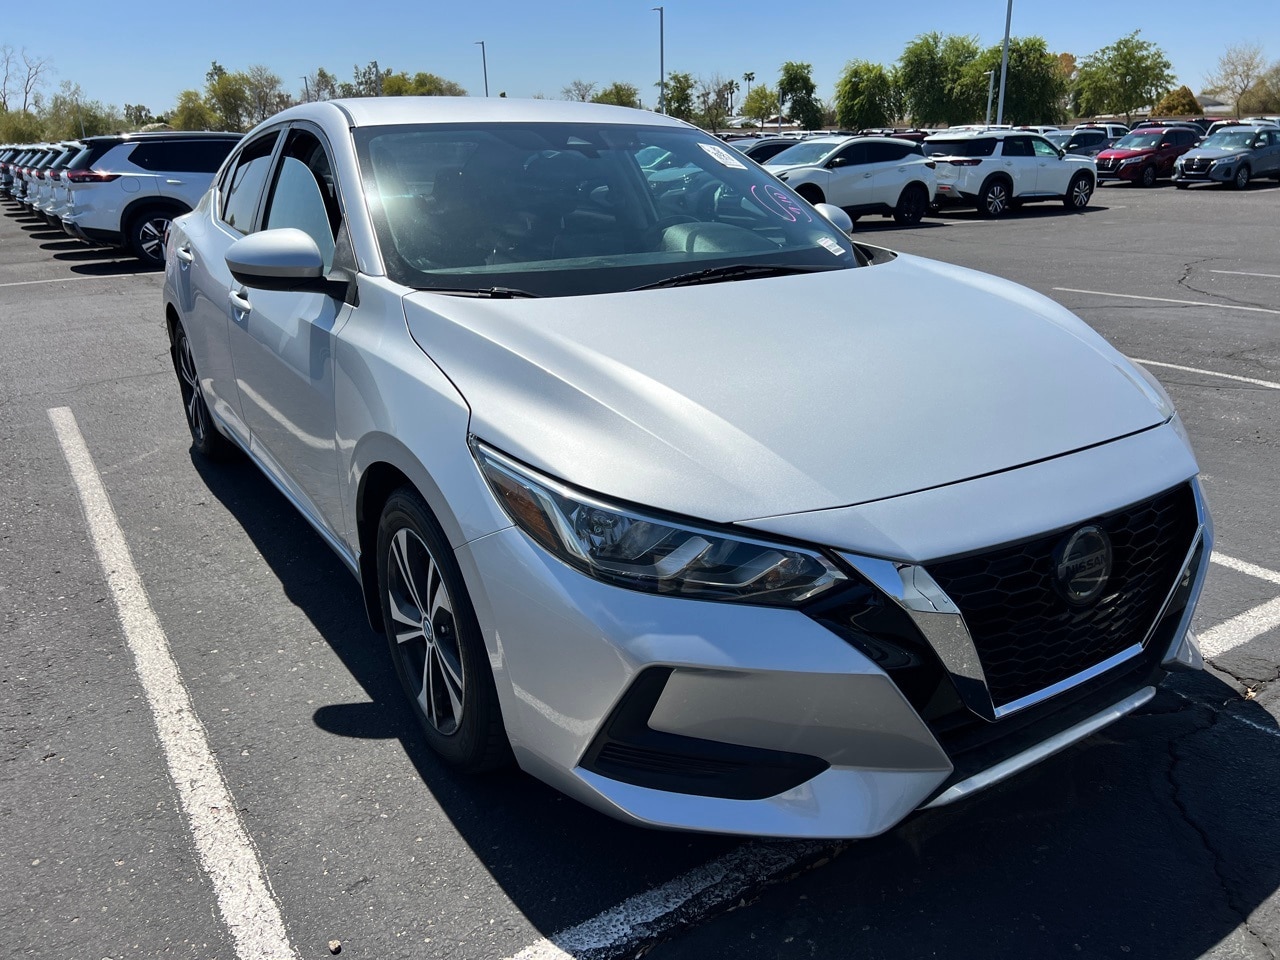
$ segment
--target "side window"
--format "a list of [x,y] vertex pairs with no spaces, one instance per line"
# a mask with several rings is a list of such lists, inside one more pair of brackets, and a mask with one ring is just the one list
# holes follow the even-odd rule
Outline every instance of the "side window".
[[843,165],[861,165],[869,162],[868,151],[868,145],[865,143],[854,143],[842,149],[836,156],[841,160]]
[[1029,137],[1006,137],[1003,142],[1002,156],[1007,157],[1027,157],[1034,156]]
[[236,159],[224,179],[221,218],[226,224],[242,234],[246,234],[253,229],[253,218],[262,189],[266,182],[271,154],[279,135],[275,130],[250,142]]
[[877,142],[868,143],[868,155],[870,163],[888,163],[900,161],[908,154],[907,148],[901,145]]
[[1047,141],[1034,137],[1031,141],[1034,152],[1037,157],[1058,159],[1058,150]]
[[332,266],[341,215],[332,165],[324,148],[316,136],[304,130],[290,131],[268,199],[262,229],[290,227],[302,230],[314,239],[324,259],[326,274]]

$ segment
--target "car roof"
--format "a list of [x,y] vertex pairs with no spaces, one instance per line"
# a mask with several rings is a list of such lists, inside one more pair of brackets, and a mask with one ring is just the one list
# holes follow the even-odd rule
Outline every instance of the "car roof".
[[244,137],[242,133],[215,131],[146,131],[93,136],[82,139],[85,144],[97,144],[110,141],[121,143],[126,142],[143,142],[159,140],[211,139],[218,140],[238,140]]
[[342,99],[296,105],[269,119],[266,124],[292,119],[332,120],[337,110],[352,127],[391,125],[480,122],[493,123],[579,122],[609,124],[637,124],[689,129],[690,125],[683,121],[650,111],[595,103],[507,98],[457,97],[435,97],[425,96]]
[[925,138],[925,142],[952,140],[965,140],[985,138],[996,138],[1000,139],[1010,136],[1043,136],[1036,131],[1005,129],[988,129],[990,130],[964,131],[949,133],[943,131]]

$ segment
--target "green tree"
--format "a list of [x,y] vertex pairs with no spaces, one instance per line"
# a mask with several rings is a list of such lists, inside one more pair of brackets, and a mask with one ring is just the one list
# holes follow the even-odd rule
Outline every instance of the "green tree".
[[149,123],[154,122],[156,118],[152,114],[148,107],[144,105],[125,103],[123,114],[128,126],[132,129],[136,130]]
[[53,140],[67,139],[80,136],[91,136],[117,132],[125,127],[126,123],[114,106],[106,105],[99,101],[86,99],[79,85],[65,80],[56,92],[45,101],[42,97],[38,101],[44,136]]
[[181,92],[175,106],[169,115],[168,121],[176,130],[218,130],[224,128],[222,121],[215,110],[197,90],[186,90]]
[[666,86],[666,111],[668,115],[688,121],[693,121],[695,112],[694,103],[695,80],[690,73],[671,72],[668,76]]
[[249,127],[251,100],[245,75],[238,72],[228,72],[220,68],[218,73],[210,72],[212,78],[206,83],[206,102],[218,115],[221,129],[232,131],[244,131]]
[[1198,115],[1201,111],[1201,107],[1191,90],[1185,84],[1163,96],[1153,109],[1153,114],[1166,117]]
[[812,64],[788,61],[781,66],[778,87],[778,96],[781,108],[787,111],[793,120],[806,130],[818,129],[822,124],[822,106],[816,97],[816,86],[812,78]]
[[1136,31],[1090,54],[1079,66],[1077,84],[1080,113],[1092,115],[1107,113],[1124,115],[1127,123],[1139,108],[1154,104],[1174,85],[1170,62],[1160,47],[1139,37],[1140,31]]
[[[1068,85],[1059,56],[1050,53],[1043,38],[1034,36],[1010,39],[1003,119],[1005,123],[1024,124],[1054,123],[1062,118]],[[956,86],[964,103],[973,103],[972,120],[984,117],[988,85],[987,70],[995,71],[997,97],[1003,47],[994,44],[966,68],[961,83]],[[993,121],[996,108],[993,103]]]
[[1244,102],[1248,104],[1250,112],[1271,115],[1280,113],[1280,63],[1276,63],[1270,67],[1248,92]]
[[13,110],[0,110],[0,142],[23,143],[31,143],[43,140],[45,136],[42,122],[39,117],[29,111],[15,109]]
[[837,82],[835,97],[835,122],[838,127],[854,130],[891,126],[896,118],[892,78],[882,65],[856,59],[847,64]]
[[979,57],[977,38],[971,36],[945,35],[933,32],[918,36],[905,47],[897,65],[898,86],[906,109],[916,124],[921,126],[952,125],[973,121],[985,108],[986,92],[985,81],[979,92],[970,79],[970,67]]
[[591,98],[592,102],[635,108],[640,107],[639,92],[637,87],[626,82],[614,81]]
[[779,112],[776,94],[765,85],[757,85],[750,90],[744,100],[742,106],[744,115],[756,120],[762,125],[765,119]]

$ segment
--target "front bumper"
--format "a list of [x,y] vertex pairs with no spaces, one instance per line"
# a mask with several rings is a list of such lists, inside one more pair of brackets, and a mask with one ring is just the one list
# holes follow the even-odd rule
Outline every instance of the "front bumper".
[[1097,171],[1097,182],[1102,183],[1110,181],[1140,182],[1142,170],[1148,165],[1141,162],[1137,162],[1113,168],[1104,169],[1100,164]]
[[1225,183],[1232,181],[1236,173],[1239,163],[1234,161],[1215,162],[1205,168],[1198,165],[1194,168],[1189,168],[1185,166],[1175,168],[1173,179],[1175,184],[1206,183],[1214,182]]
[[1195,486],[1195,540],[1142,643],[1001,714],[984,687],[976,653],[964,662],[965,620],[920,566],[842,554],[847,564],[882,593],[894,615],[912,621],[932,650],[903,650],[936,667],[935,688],[922,685],[914,674],[832,626],[837,614],[695,601],[641,593],[599,583],[558,562],[513,527],[464,544],[457,552],[486,643],[512,748],[522,768],[602,812],[638,825],[719,833],[851,839],[881,834],[921,807],[953,802],[1041,760],[1140,706],[1169,669],[1200,665],[1189,625],[1208,565],[1213,532]]

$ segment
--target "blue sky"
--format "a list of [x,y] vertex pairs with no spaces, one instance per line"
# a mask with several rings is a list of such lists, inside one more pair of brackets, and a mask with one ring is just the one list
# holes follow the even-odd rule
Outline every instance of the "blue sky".
[[[634,83],[647,104],[655,103],[658,74],[658,16],[649,0],[552,0],[496,0],[356,3],[316,0],[306,3],[239,0],[138,5],[129,14],[110,4],[66,0],[58,4],[21,3],[6,15],[2,42],[54,59],[49,91],[64,79],[79,82],[86,96],[117,105],[143,103],[159,114],[171,106],[182,89],[200,87],[211,59],[232,70],[263,62],[300,92],[303,76],[321,65],[348,80],[354,64],[374,60],[398,70],[434,72],[462,84],[473,95],[483,93],[480,49],[473,41],[486,40],[491,93],[556,97],[570,80]],[[772,83],[785,59],[812,62],[820,97],[831,98],[840,69],[853,58],[892,63],[910,38],[927,31],[976,34],[983,45],[1000,42],[1004,26],[1005,0],[972,0],[785,4],[774,0],[665,0],[666,70],[739,78],[747,70]],[[1015,0],[1012,33],[1043,35],[1052,51],[1085,55],[1136,28],[1165,50],[1179,79],[1198,93],[1227,44],[1258,40],[1271,60],[1280,60],[1280,1],[1238,0],[1214,14],[1188,0],[1169,0],[1155,5],[1076,0]]]

